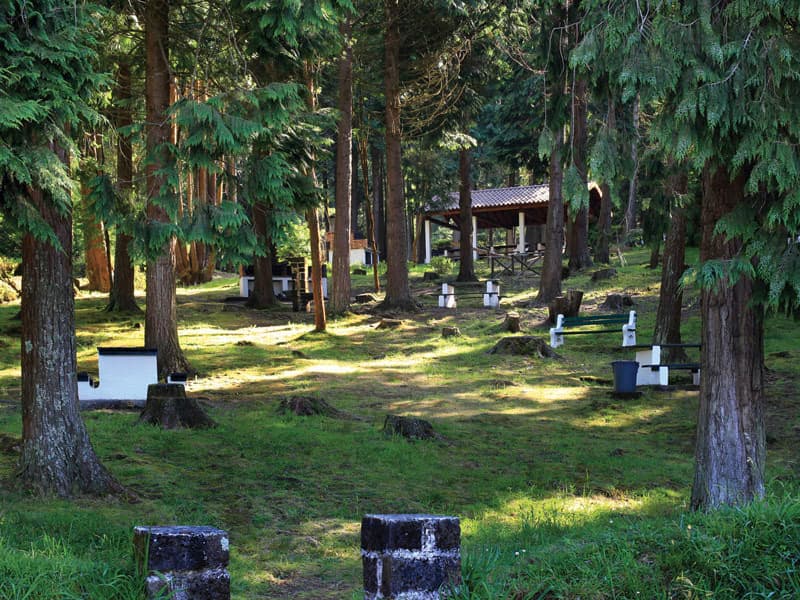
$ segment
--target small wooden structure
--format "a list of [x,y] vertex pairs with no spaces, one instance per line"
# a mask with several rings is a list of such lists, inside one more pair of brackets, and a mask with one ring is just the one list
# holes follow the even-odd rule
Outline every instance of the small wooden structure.
[[[472,191],[472,238],[473,258],[507,255],[535,255],[544,239],[544,227],[546,223],[549,200],[549,183],[533,185],[498,188]],[[459,218],[460,212],[458,192],[451,192],[444,198],[435,196],[423,211],[425,248],[425,263],[430,263],[433,254],[432,243],[432,224],[459,232]],[[477,231],[499,229],[505,234],[499,242],[488,248],[478,248]],[[498,264],[498,268],[510,270],[514,268],[521,274],[532,271],[538,274],[535,265],[528,260],[522,262]],[[598,213],[601,198],[600,189],[593,183],[589,183],[590,215]]]

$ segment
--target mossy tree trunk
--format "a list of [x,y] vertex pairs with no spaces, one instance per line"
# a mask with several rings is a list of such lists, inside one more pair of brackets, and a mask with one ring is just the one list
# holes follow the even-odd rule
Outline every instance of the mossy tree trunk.
[[72,222],[70,214],[60,214],[40,190],[34,188],[28,193],[31,204],[50,227],[61,245],[61,250],[28,234],[23,238],[22,333],[21,363],[22,375],[22,447],[19,476],[24,485],[41,494],[68,497],[77,493],[102,494],[122,491],[121,487],[101,464],[94,452],[80,414],[78,401],[72,272]]
[[542,262],[542,269],[537,302],[548,303],[561,294],[562,260],[562,248],[564,240],[564,207],[562,193],[562,187],[563,173],[561,161],[561,153],[563,141],[563,133],[560,128],[555,132],[553,146],[549,161],[549,197],[547,219],[545,230],[545,252]]
[[[691,501],[693,509],[710,509],[729,504],[743,504],[764,495],[765,439],[763,379],[763,311],[752,305],[754,284],[743,277],[733,284],[723,276],[713,287],[702,291],[702,351],[700,397],[695,456],[695,472]],[[742,242],[738,239],[729,240],[714,232],[719,220],[744,200],[745,176],[740,174],[733,178],[724,166],[707,165],[703,172],[702,237],[701,260],[731,260],[741,250]]]
[[459,218],[460,241],[459,270],[457,281],[464,282],[478,281],[474,270],[473,249],[472,245],[473,233],[473,224],[471,186],[471,168],[470,151],[467,147],[459,150],[459,173],[460,177],[459,196],[459,205],[460,209]]
[[334,229],[334,241],[330,298],[330,309],[333,314],[345,313],[349,309],[351,291],[350,268],[350,241],[354,227],[351,209],[355,192],[352,144],[353,114],[353,94],[352,90],[353,72],[353,60],[352,47],[349,40],[350,24],[348,19],[339,27],[347,43],[339,60],[338,102],[340,118],[337,131],[335,196],[336,214]]
[[[170,95],[168,17],[169,11],[169,0],[148,0],[145,11],[146,86],[147,134],[146,140],[149,162],[146,168],[147,197],[147,217],[152,226],[162,227],[169,222],[168,212],[157,202],[166,183],[165,176],[158,172],[167,166],[167,157],[163,148],[169,139],[169,124],[166,114]],[[162,246],[160,256],[147,261],[146,290],[145,345],[158,349],[158,376],[163,377],[172,372],[192,372],[191,368],[180,347],[177,328],[175,259],[175,239],[171,238]]]
[[387,280],[383,305],[387,308],[410,310],[416,306],[411,296],[408,275],[408,237],[401,157],[400,86],[400,52],[401,48],[400,15],[402,8],[400,0],[385,0],[385,65],[384,69],[385,97],[385,125],[387,186],[386,203]]

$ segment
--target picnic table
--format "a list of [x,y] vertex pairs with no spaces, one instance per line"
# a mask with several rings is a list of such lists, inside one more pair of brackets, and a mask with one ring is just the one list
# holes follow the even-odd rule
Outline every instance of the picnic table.
[[501,275],[508,274],[512,275],[517,274],[523,275],[527,272],[539,276],[541,271],[539,264],[544,254],[539,251],[521,253],[503,254],[493,253],[489,255],[491,277],[495,276],[497,269],[497,274]]

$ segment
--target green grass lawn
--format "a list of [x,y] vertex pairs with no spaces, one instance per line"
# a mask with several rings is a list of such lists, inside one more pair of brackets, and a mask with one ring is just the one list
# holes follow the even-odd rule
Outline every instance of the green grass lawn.
[[[289,310],[254,311],[222,300],[238,293],[236,278],[220,278],[197,288],[178,289],[181,344],[199,375],[188,387],[189,394],[199,398],[220,427],[206,431],[164,431],[136,424],[135,412],[84,412],[95,449],[113,474],[140,497],[135,504],[116,499],[39,500],[18,491],[14,485],[15,439],[20,437],[18,306],[0,306],[0,478],[0,598],[138,598],[142,591],[131,557],[133,525],[209,524],[230,531],[232,590],[234,598],[350,599],[362,597],[359,545],[360,518],[366,513],[427,512],[461,516],[465,582],[459,598],[800,598],[800,518],[797,449],[800,421],[797,398],[799,327],[779,316],[767,322],[769,501],[748,508],[705,515],[688,513],[697,394],[683,379],[670,391],[646,390],[639,399],[612,399],[610,361],[633,358],[633,353],[619,347],[621,335],[569,336],[558,360],[486,354],[503,333],[503,315],[512,307],[522,314],[524,333],[547,337],[546,309],[531,306],[536,280],[503,278],[501,309],[482,309],[478,298],[462,301],[454,312],[435,308],[439,285],[422,282],[422,267],[412,273],[412,287],[424,310],[404,318],[399,330],[375,330],[381,315],[364,310],[330,322],[327,334],[312,334],[313,316]],[[650,341],[658,298],[659,274],[644,267],[648,256],[640,250],[628,253],[617,278],[594,285],[587,274],[565,281],[565,287],[585,290],[583,311],[592,312],[610,292],[630,293],[637,303],[639,342]],[[84,293],[77,298],[78,369],[96,373],[96,345],[143,345],[143,318],[103,313],[104,296]],[[386,414],[414,415],[431,421],[443,440],[417,443],[384,436],[380,429]],[[275,411],[281,399],[295,395],[319,397],[358,419],[284,417]],[[684,341],[699,340],[699,302],[695,293],[686,292]],[[443,325],[458,325],[461,337],[442,339]],[[354,277],[355,287],[368,291],[371,276]]]

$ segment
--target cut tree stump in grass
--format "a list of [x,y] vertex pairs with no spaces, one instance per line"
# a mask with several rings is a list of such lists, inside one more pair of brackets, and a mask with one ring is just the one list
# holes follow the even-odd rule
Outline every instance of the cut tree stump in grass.
[[521,317],[519,313],[515,312],[509,312],[506,316],[504,324],[504,328],[508,331],[512,333],[519,333],[521,330]]
[[360,420],[358,418],[337,409],[331,405],[324,399],[304,396],[294,396],[280,400],[277,411],[280,414],[293,414],[299,416],[310,416],[319,415],[342,420]]
[[378,298],[374,294],[370,293],[362,293],[355,296],[356,303],[362,304],[376,302]]
[[605,300],[599,307],[600,309],[607,310],[614,312],[619,312],[625,309],[634,306],[634,302],[630,295],[626,294],[618,294],[614,293],[612,294],[608,294]]
[[415,440],[436,440],[443,439],[441,435],[435,432],[431,423],[425,420],[417,418],[394,415],[387,415],[384,422],[383,432],[388,435],[399,435],[408,439]]
[[608,269],[603,269],[593,272],[591,276],[591,281],[594,282],[610,279],[616,277],[617,273],[616,269],[610,268],[606,268]]
[[398,319],[387,318],[383,318],[376,327],[376,329],[392,329],[400,327],[402,324],[402,320]]
[[440,275],[436,272],[428,271],[429,272],[424,272],[423,277],[423,281],[428,282],[437,281],[440,279]]
[[531,336],[504,337],[496,343],[494,347],[487,352],[489,354],[505,354],[529,356],[537,356],[541,358],[562,358],[549,345],[544,339]]
[[444,326],[442,330],[442,338],[456,337],[460,336],[461,332],[457,326]]
[[195,399],[186,397],[185,388],[182,384],[173,383],[163,384],[149,384],[146,404],[138,421],[160,426],[164,429],[176,429],[180,428],[203,429],[216,427],[216,423],[206,414]]
[[550,323],[555,323],[558,314],[562,314],[566,317],[574,317],[579,315],[580,308],[583,294],[582,290],[569,289],[565,295],[554,298],[548,305],[549,319]]

